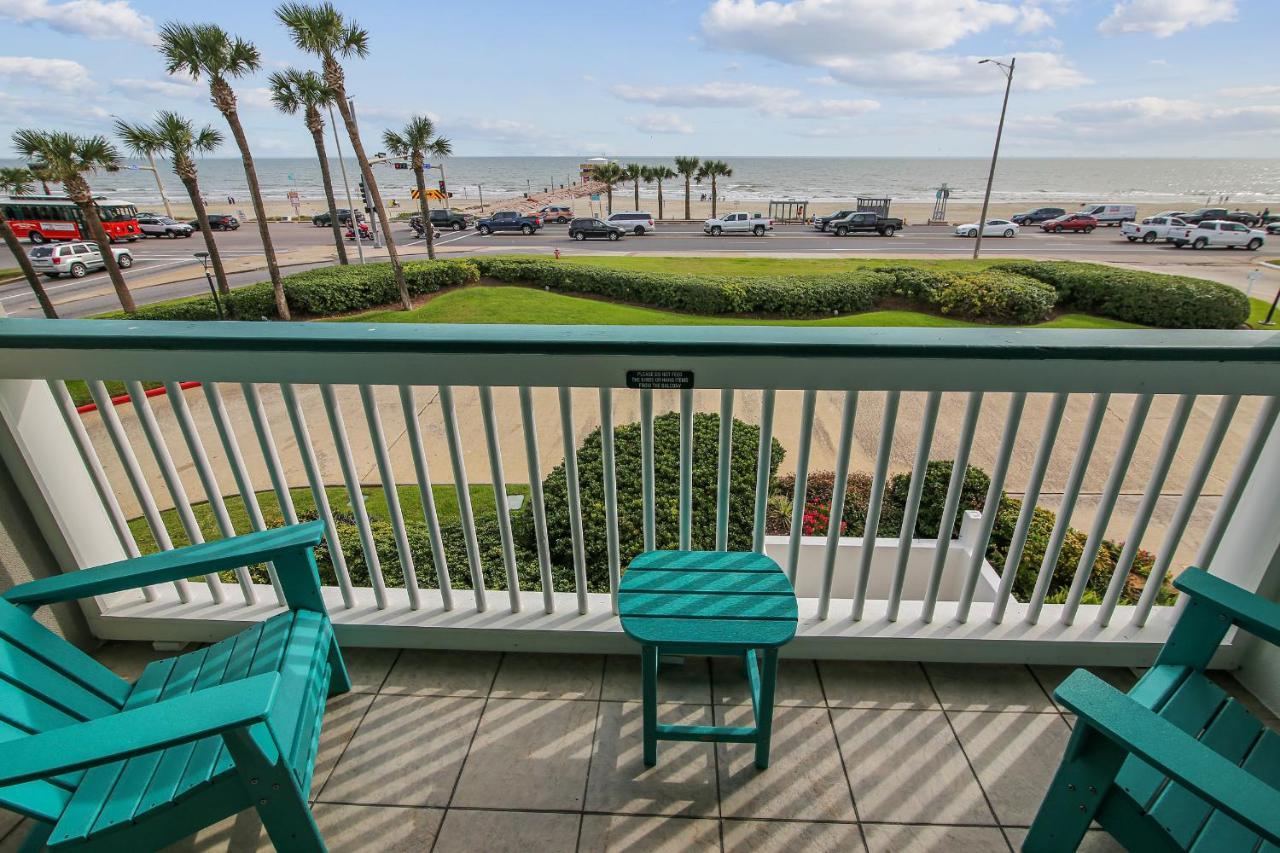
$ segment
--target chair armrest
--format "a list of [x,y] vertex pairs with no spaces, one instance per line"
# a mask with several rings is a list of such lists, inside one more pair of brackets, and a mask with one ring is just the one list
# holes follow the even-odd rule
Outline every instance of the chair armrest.
[[0,786],[8,786],[90,767],[177,745],[265,721],[274,702],[280,679],[278,673],[267,673],[228,684],[212,687],[189,694],[5,743],[0,753]]
[[1274,645],[1280,645],[1280,605],[1214,576],[1199,568],[1188,568],[1175,579],[1174,586],[1200,602],[1226,615],[1232,622],[1258,637]]
[[[50,604],[178,580],[197,575],[206,575],[255,563],[272,561],[313,548],[323,539],[323,522],[315,521],[203,543],[37,580],[16,586],[4,593],[3,597],[11,603],[32,608]],[[318,599],[318,577],[310,585],[300,578],[281,578],[285,586],[315,586]],[[315,576],[310,560],[288,561],[291,570],[300,562],[306,563]]]
[[1267,838],[1280,844],[1280,792],[1217,753],[1171,723],[1085,670],[1076,670],[1055,691],[1054,695],[1089,727]]

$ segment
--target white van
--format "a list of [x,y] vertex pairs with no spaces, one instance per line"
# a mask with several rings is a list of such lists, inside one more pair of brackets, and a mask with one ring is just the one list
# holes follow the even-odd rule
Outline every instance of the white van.
[[1092,203],[1083,205],[1078,213],[1092,216],[1098,221],[1099,225],[1119,225],[1125,222],[1131,222],[1136,220],[1136,206],[1130,204]]

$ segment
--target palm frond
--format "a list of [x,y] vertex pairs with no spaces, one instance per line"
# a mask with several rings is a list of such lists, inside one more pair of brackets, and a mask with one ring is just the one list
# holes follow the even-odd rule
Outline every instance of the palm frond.
[[31,192],[36,177],[28,168],[20,167],[5,167],[0,169],[0,191],[10,195],[18,196]]

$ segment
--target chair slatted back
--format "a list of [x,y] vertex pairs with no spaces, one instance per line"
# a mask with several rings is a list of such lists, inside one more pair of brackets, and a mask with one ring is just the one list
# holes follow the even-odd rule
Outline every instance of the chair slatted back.
[[[46,629],[23,610],[0,599],[0,742],[13,740],[117,712],[130,692],[130,685],[84,653]],[[77,773],[0,788],[0,806],[40,819],[57,820],[82,774]]]

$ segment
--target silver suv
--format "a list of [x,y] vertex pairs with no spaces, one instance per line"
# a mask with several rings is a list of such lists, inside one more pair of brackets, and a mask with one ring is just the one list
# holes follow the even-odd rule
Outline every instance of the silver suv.
[[[105,269],[104,260],[96,243],[84,242],[71,242],[54,245],[44,245],[33,248],[29,254],[33,268],[49,278],[58,278],[65,274],[73,278],[82,278],[90,272]],[[119,268],[124,269],[131,267],[134,261],[131,252],[125,248],[112,248],[113,255]]]
[[151,214],[139,214],[137,218],[139,229],[144,236],[168,237],[172,238],[181,237],[188,238],[193,234],[193,229],[190,225],[177,221],[170,217]]

